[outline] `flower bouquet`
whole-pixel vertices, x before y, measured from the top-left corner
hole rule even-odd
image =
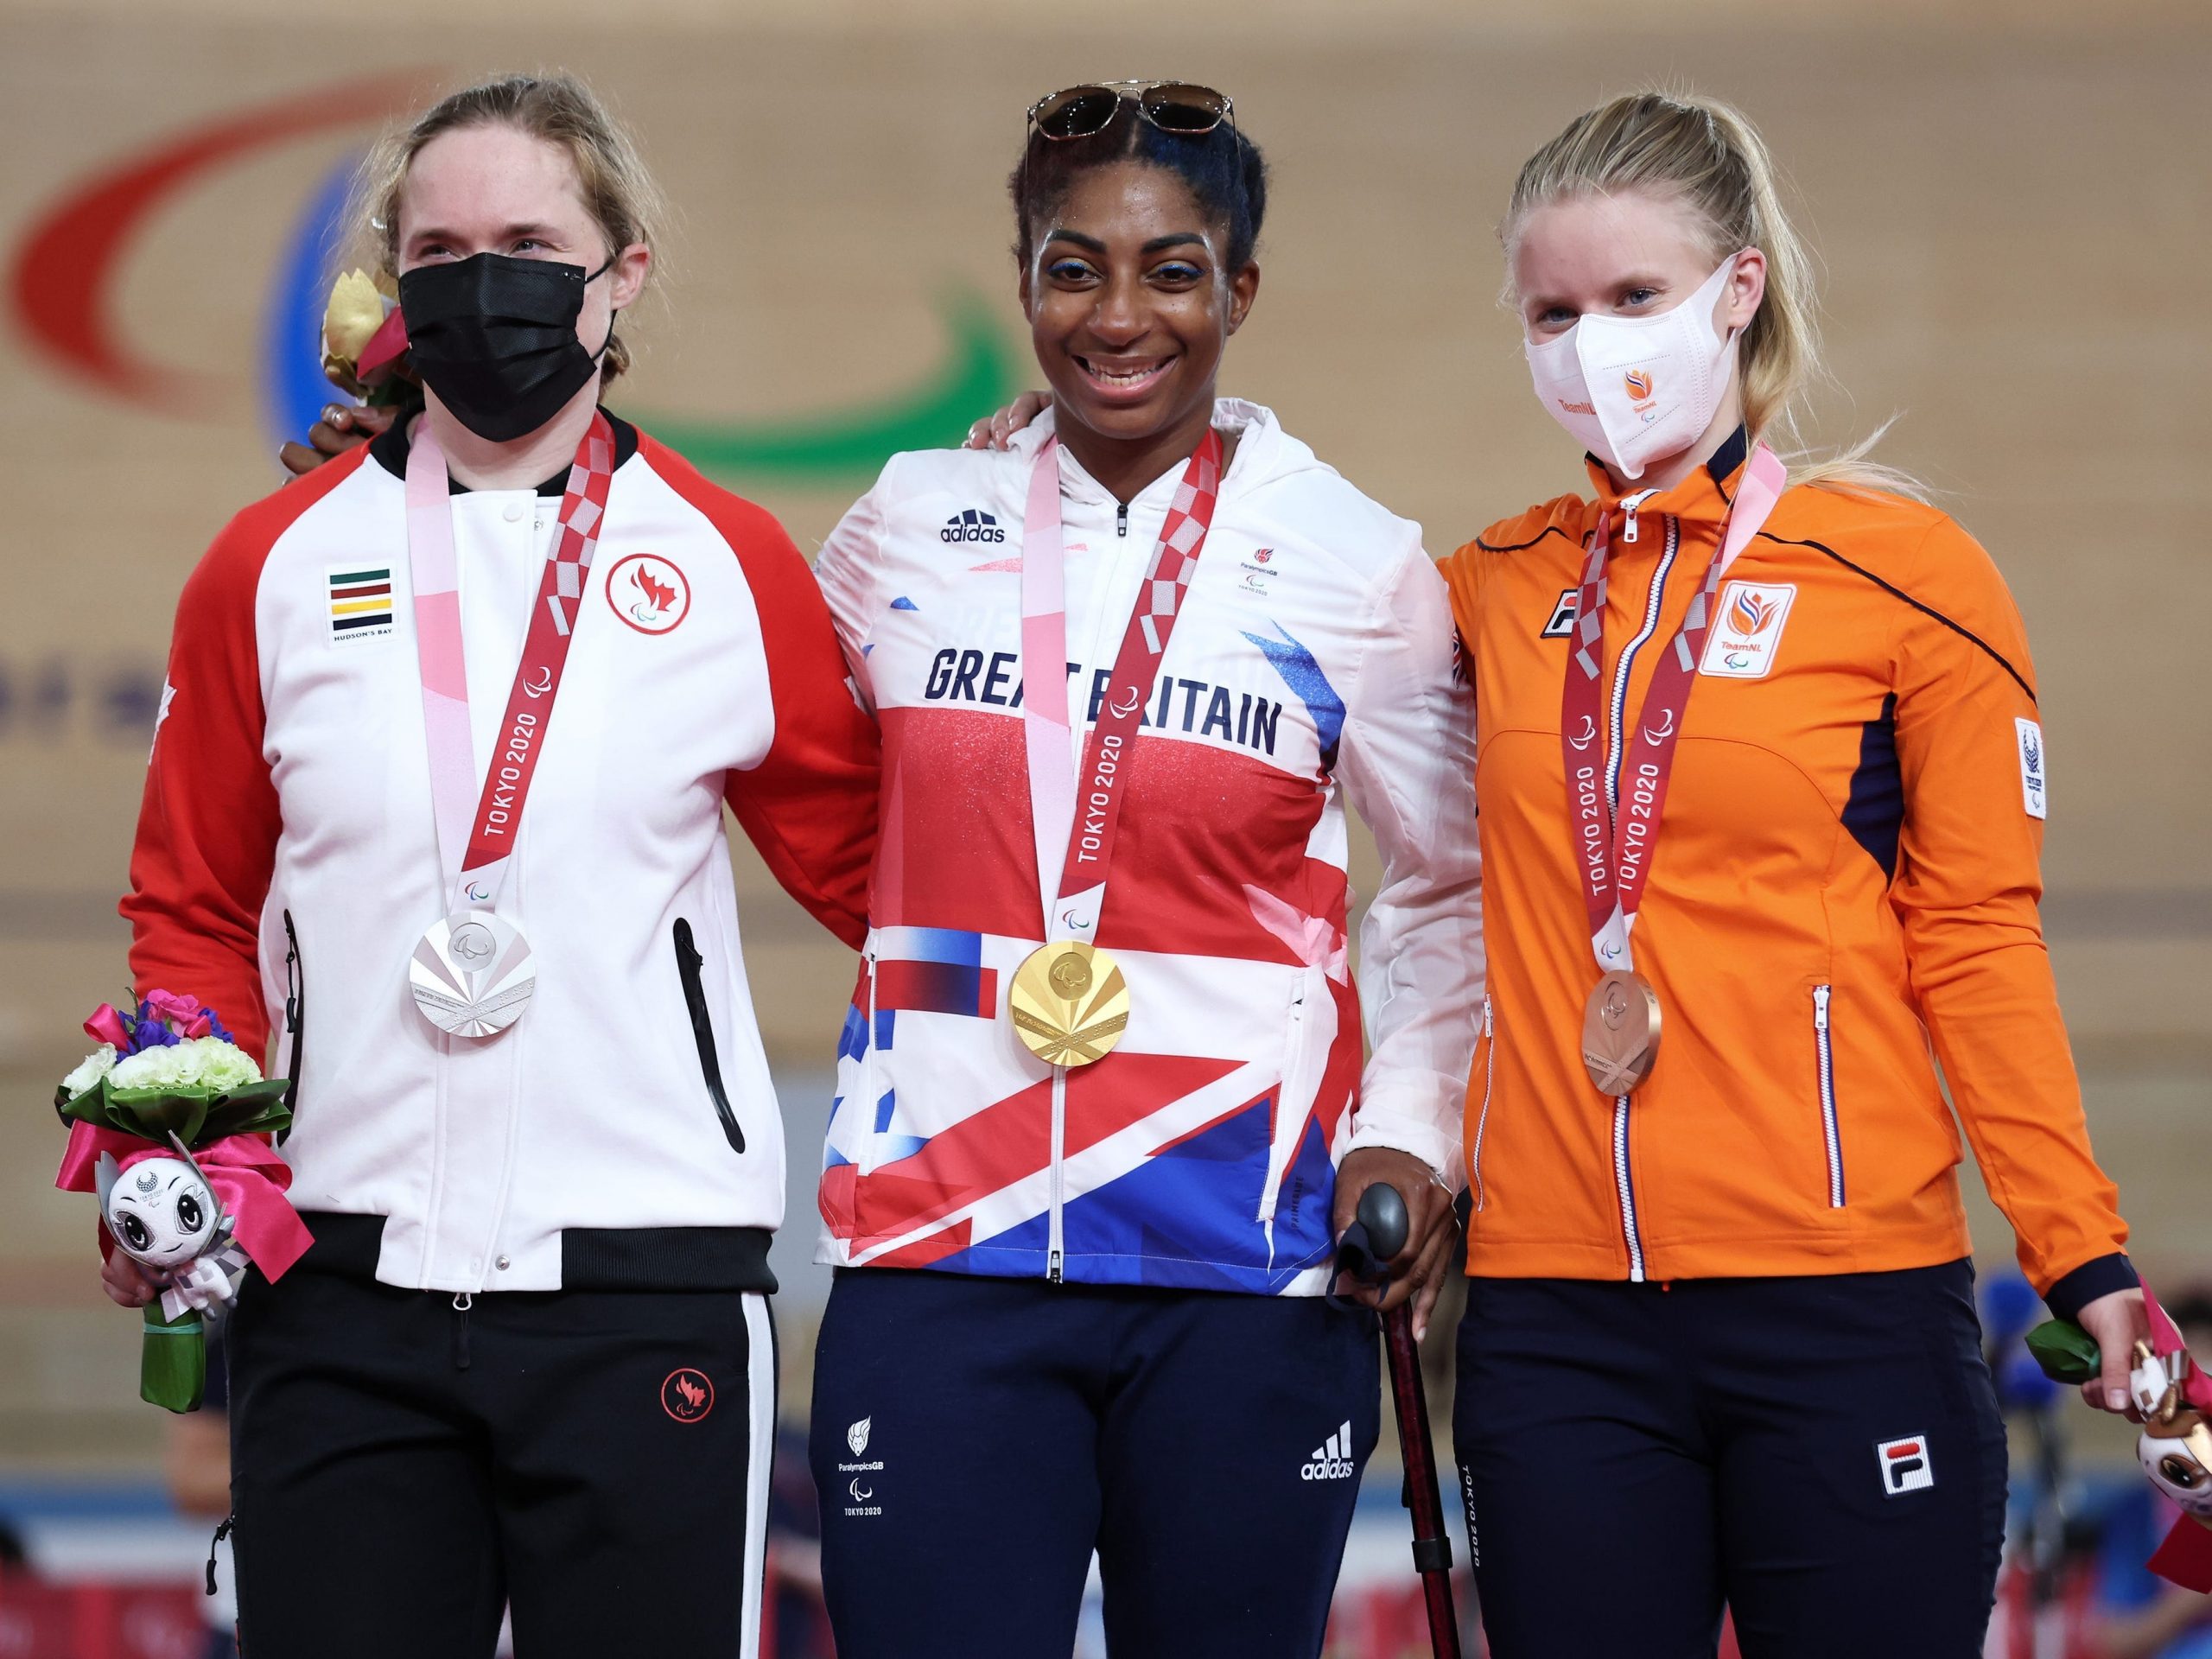
[[[322,327],[322,368],[331,383],[373,408],[400,404],[414,395],[414,383],[406,359],[408,342],[404,319],[397,305],[396,288],[357,269],[337,277],[327,305]]]
[[[146,1308],[140,1392],[146,1401],[181,1413],[197,1407],[205,1388],[205,1308],[232,1298],[249,1261],[274,1280],[300,1258],[312,1239],[284,1195],[291,1173],[263,1135],[289,1126],[288,1080],[265,1080],[211,1010],[194,998],[156,989],[130,1011],[103,1004],[84,1027],[100,1046],[62,1081],[54,1103],[71,1136],[56,1184],[61,1190],[97,1192],[101,1208],[104,1249],[118,1249],[143,1266],[163,1289]]]

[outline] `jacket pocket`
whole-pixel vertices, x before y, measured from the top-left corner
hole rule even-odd
[[[1827,1203],[1833,1210],[1846,1206],[1845,1172],[1840,1140],[1832,1034],[1833,995],[1831,985],[1821,984],[1813,987],[1814,1021],[1819,1102],[1827,1173]]]
[[[303,1040],[304,969],[293,917],[288,907],[282,913],[287,947],[285,958],[286,995],[283,1014],[285,1031],[289,1039],[286,1077],[288,1084],[283,1102],[291,1116],[291,1122],[273,1137],[276,1145],[283,1146],[297,1122],[297,1098]]]
[[[696,949],[689,919],[678,918],[673,925],[674,949],[703,1080],[731,1149],[742,1154],[746,1149],[745,1141],[724,1089],[709,1007],[701,976],[703,959]]]
[[[1487,993],[1484,998],[1480,1048],[1482,1058],[1482,1096],[1468,1159],[1469,1183],[1474,1195],[1474,1210],[1478,1213],[1486,1208],[1486,1192],[1482,1181],[1481,1166],[1487,1122],[1494,1091],[1497,1040],[1493,999]]]

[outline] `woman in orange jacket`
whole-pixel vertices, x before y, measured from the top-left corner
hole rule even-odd
[[[2120,1408],[2129,1345],[2145,1326],[2113,1187],[2094,1163],[2037,912],[2046,779],[2035,677],[2018,614],[1989,556],[1954,521],[1857,456],[1785,469],[1772,452],[1817,361],[1807,257],[1782,213],[1763,144],[1735,111],[1699,99],[1636,94],[1582,115],[1524,166],[1502,231],[1537,395],[1588,454],[1591,486],[1494,524],[1445,563],[1476,699],[1490,989],[1466,1112],[1471,1297],[1459,1345],[1458,1449],[1485,1624],[1496,1656],[1710,1655],[1725,1601],[1746,1655],[1979,1654],[2001,1541],[2005,1443],[1977,1330],[1957,1166],[1962,1125],[2037,1290],[2100,1340],[2105,1366],[2093,1402]]]

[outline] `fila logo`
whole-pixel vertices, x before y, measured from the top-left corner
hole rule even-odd
[[[1934,1486],[1934,1481],[1926,1435],[1916,1435],[1879,1443],[1876,1450],[1885,1495],[1892,1497]]]
[[[947,543],[1004,543],[1005,532],[991,512],[968,508],[949,518],[940,533],[940,539]]]
[[[1571,588],[1562,591],[1555,607],[1540,633],[1540,638],[1567,638],[1572,633],[1578,610],[1579,589]]]
[[[2025,813],[2035,819],[2044,820],[2047,816],[2047,789],[2043,738],[2038,721],[2018,716],[2015,720]]]
[[[1705,676],[1751,679],[1764,677],[1772,669],[1796,590],[1791,584],[1759,584],[1738,581],[1726,583],[1719,594],[1698,671]]]
[[[1357,1468],[1351,1459],[1351,1435],[1350,1424],[1347,1420],[1320,1447],[1316,1447],[1300,1470],[1301,1479],[1310,1482],[1351,1478],[1356,1477]]]

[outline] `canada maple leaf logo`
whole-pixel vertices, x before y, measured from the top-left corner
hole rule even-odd
[[[650,609],[656,613],[664,612],[674,603],[677,594],[674,585],[656,581],[645,566],[639,565],[633,574],[633,583],[645,596]]]

